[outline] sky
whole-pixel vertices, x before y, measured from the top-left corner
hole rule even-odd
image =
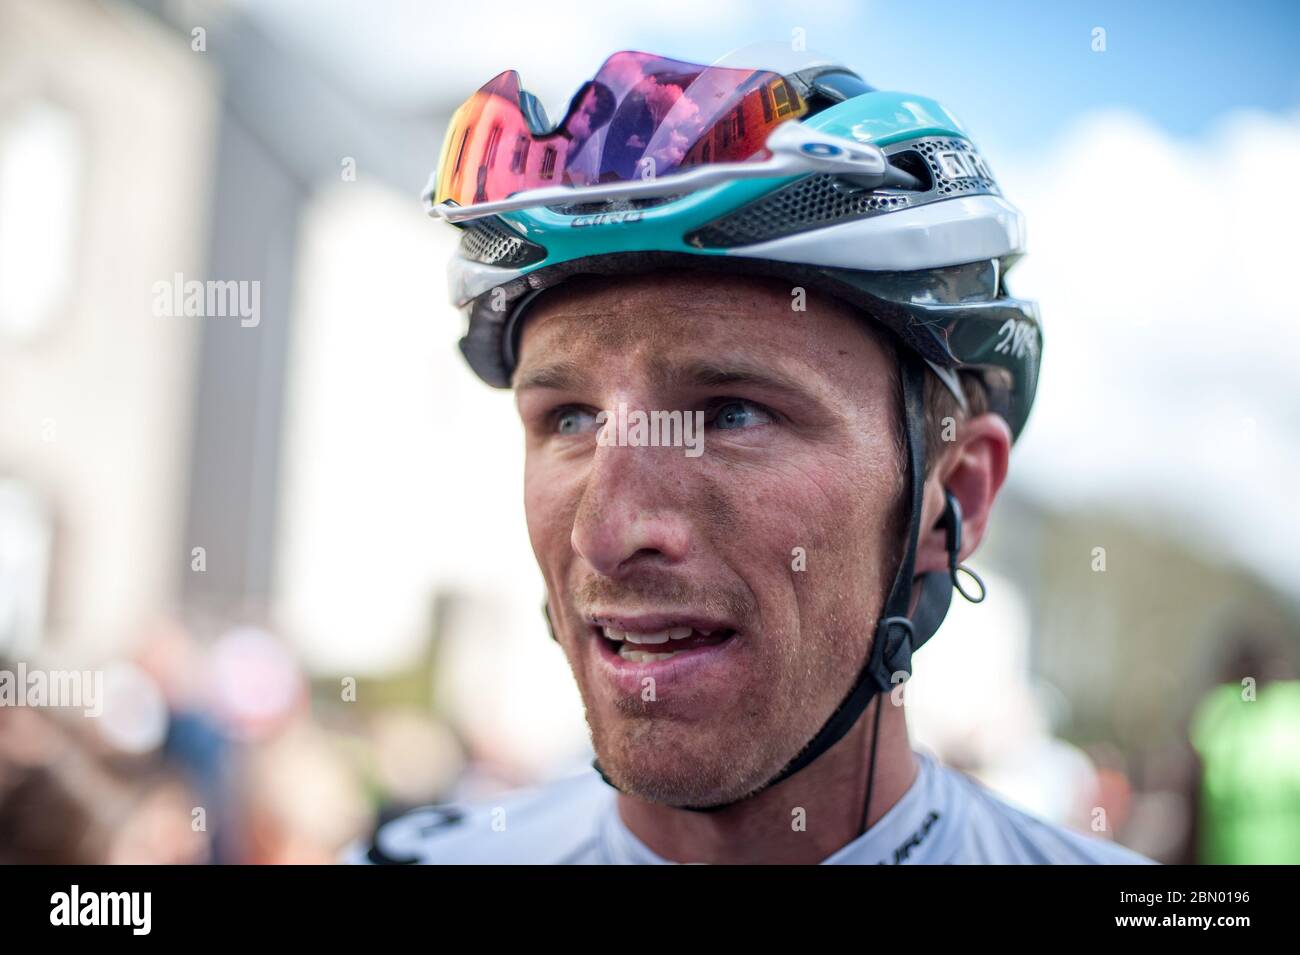
[[[875,87],[927,94],[946,104],[995,149],[1037,149],[1079,114],[1102,107],[1124,106],[1139,112],[1172,136],[1199,136],[1224,112],[1248,106],[1286,113],[1300,107],[1300,5],[1289,0],[1161,0],[1139,3],[1096,0],[1043,3],[1036,0],[825,0],[816,4],[757,0],[673,0],[609,4],[496,0],[487,8],[477,4],[398,0],[238,0],[242,7],[280,41],[306,53],[327,72],[379,103],[450,108],[502,69],[517,68],[553,111],[615,50],[633,48],[709,63],[732,49],[762,42],[789,43],[798,28],[807,47],[853,65]],[[1093,30],[1105,29],[1105,52],[1094,52]]]

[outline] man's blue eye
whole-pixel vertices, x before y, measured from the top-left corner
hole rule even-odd
[[[718,407],[714,417],[714,427],[721,430],[741,429],[768,423],[772,420],[770,416],[758,406],[746,401],[730,401]]]
[[[560,411],[555,418],[555,433],[562,435],[575,435],[595,428],[595,415],[591,412],[576,408],[570,408]]]

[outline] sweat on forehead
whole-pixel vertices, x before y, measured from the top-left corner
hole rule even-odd
[[[611,293],[629,308],[635,308],[722,311],[726,314],[744,315],[756,307],[788,309],[795,298],[795,285],[789,281],[769,276],[745,275],[694,269],[662,269],[647,273],[608,275],[578,275],[538,296],[530,311],[533,316],[558,309],[569,315],[607,314]],[[808,289],[802,297],[812,306],[851,309],[839,301],[816,290]]]
[[[889,350],[886,333],[864,318],[857,309],[820,290],[799,288],[783,279],[682,269],[667,269],[645,274],[608,276],[583,274],[545,292],[533,302],[526,316],[519,347],[521,365],[529,365],[529,340],[544,341],[549,349],[557,343],[548,332],[563,336],[568,358],[576,359],[579,352],[618,352],[639,346],[664,355],[683,340],[683,319],[723,323],[728,333],[735,332],[734,322],[764,323],[761,339],[748,341],[775,349],[798,347],[810,361],[819,362],[855,352],[865,338]],[[702,326],[691,332],[705,338],[709,329]]]

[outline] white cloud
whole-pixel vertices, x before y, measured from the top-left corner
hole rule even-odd
[[[1038,402],[1012,471],[1020,489],[1052,506],[1105,506],[1153,521],[1201,546],[1209,555],[1245,564],[1299,600],[1300,584],[1292,572],[1300,524],[1293,477],[1300,472],[1300,389],[1296,385],[1300,335],[1299,191],[1291,181],[1300,161],[1300,119],[1245,112],[1226,117],[1202,141],[1176,141],[1130,112],[1105,112],[1081,117],[1045,154],[1014,167],[1000,162],[1003,183],[1030,223],[1030,254],[1011,275],[1014,292],[1041,300],[1045,324],[1044,362]]]
[[[389,102],[428,103],[443,92],[449,106],[504,69],[519,69],[526,87],[539,95],[553,117],[566,107],[570,96],[610,53],[623,49],[642,49],[649,40],[675,31],[699,37],[726,37],[728,24],[744,24],[753,14],[740,0],[656,0],[652,3],[536,3],[529,0],[493,0],[490,6],[471,3],[429,3],[416,0],[375,0],[361,5],[337,0],[244,0],[245,11],[283,44],[304,51],[344,84]],[[790,28],[783,26],[774,39],[786,38]],[[650,49],[672,55],[678,51]]]

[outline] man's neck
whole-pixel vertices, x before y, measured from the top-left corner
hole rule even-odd
[[[815,864],[859,837],[868,782],[874,708],[880,706],[880,734],[867,824],[868,828],[897,803],[915,781],[917,769],[908,739],[904,710],[885,694],[877,697],[849,733],[827,752],[792,777],[729,808],[710,813],[691,812],[641,800],[623,793],[618,796],[618,811],[627,828],[655,853],[671,861],[719,864]]]

